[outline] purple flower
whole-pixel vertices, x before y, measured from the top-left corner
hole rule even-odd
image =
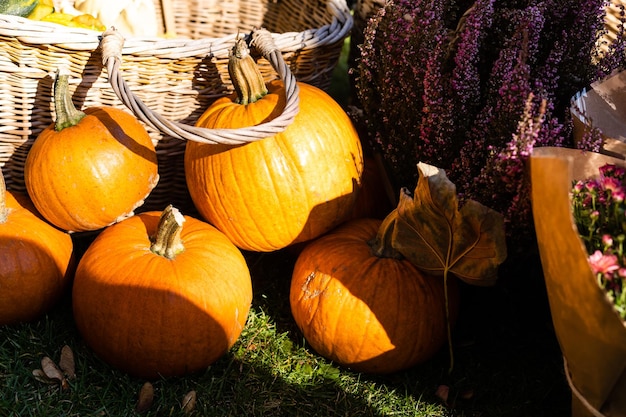
[[[529,197],[528,160],[536,146],[574,146],[569,106],[573,95],[596,80],[597,64],[591,59],[597,46],[596,41],[604,26],[605,0],[568,0],[512,1],[478,0],[474,2],[435,2],[423,0],[396,0],[386,4],[369,22],[365,31],[360,57],[352,68],[367,144],[381,153],[389,169],[390,178],[396,188],[414,186],[418,175],[416,164],[421,161],[444,169],[448,177],[456,186],[461,201],[472,199],[504,214],[510,255],[516,250],[523,253],[536,244]],[[596,150],[602,138],[597,132],[588,135],[575,145],[583,149]],[[618,61],[603,60],[603,65],[618,68]],[[612,188],[612,199],[621,199],[624,195]],[[588,200],[602,203],[604,197],[599,195]]]

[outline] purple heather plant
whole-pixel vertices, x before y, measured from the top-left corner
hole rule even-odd
[[[605,292],[622,319],[626,321],[626,252],[624,247],[626,236],[626,169],[612,164],[606,164],[599,168],[599,177],[579,180],[574,183],[571,195],[573,215],[579,233],[589,255],[588,260],[591,268],[597,279],[599,285]]]
[[[534,146],[574,146],[569,108],[571,97],[596,79],[600,72],[606,73],[618,68],[624,55],[623,40],[602,60],[595,60],[598,39],[603,32],[606,0],[479,0],[473,1],[391,0],[369,20],[356,64],[352,69],[358,101],[367,133],[366,145],[381,153],[387,165],[391,180],[398,190],[416,183],[418,173],[416,166],[419,161],[445,169],[449,179],[455,183],[461,201],[473,199],[505,215],[505,225],[511,254],[516,251],[524,252],[535,243],[526,166]],[[592,150],[594,140],[582,141],[580,147]]]

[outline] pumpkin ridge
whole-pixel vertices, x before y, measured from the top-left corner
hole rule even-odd
[[[300,191],[306,188],[306,180],[302,177],[300,165],[293,158],[288,156],[293,154],[289,139],[279,134],[272,139],[272,148],[265,147],[263,152],[264,166],[272,187],[272,193],[276,198],[275,205],[281,211],[281,215],[276,218],[282,222],[281,227],[289,231],[289,234],[292,238],[289,244],[295,243],[294,241],[302,230],[304,225],[300,225],[298,221],[298,217],[294,217],[292,212],[298,208],[281,204],[281,196],[279,184],[285,180],[282,170],[270,169],[266,168],[270,166],[277,166],[271,162],[276,161],[276,154],[279,153],[278,160],[282,161],[281,165],[285,166],[284,170],[289,176],[288,181],[291,183],[289,199],[297,201],[301,203],[306,199],[307,207],[312,207],[307,194]]]

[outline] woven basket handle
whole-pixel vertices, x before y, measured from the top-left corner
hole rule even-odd
[[[179,139],[211,144],[224,144],[235,145],[248,143],[272,136],[285,130],[293,121],[299,110],[299,89],[295,77],[283,59],[282,55],[274,43],[269,31],[262,29],[253,29],[251,45],[265,58],[269,61],[284,83],[286,94],[286,104],[282,113],[271,121],[250,127],[234,129],[212,129],[192,126],[169,120],[152,111],[136,96],[132,92],[123,78],[120,69],[124,39],[118,31],[113,28],[104,32],[100,44],[102,55],[102,60],[107,69],[111,86],[118,97],[135,115],[140,120],[167,135]]]

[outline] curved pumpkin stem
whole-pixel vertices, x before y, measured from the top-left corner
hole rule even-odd
[[[182,226],[185,220],[181,212],[170,204],[163,211],[160,217],[158,227],[151,246],[151,251],[156,254],[170,259],[174,259],[176,255],[185,250],[181,238]]]
[[[69,78],[69,71],[65,68],[59,68],[57,71],[55,80],[53,86],[54,103],[56,116],[55,125],[55,130],[60,131],[67,127],[73,126],[79,123],[86,114],[75,107],[68,92]]]
[[[6,206],[6,183],[3,175],[0,170],[0,224],[5,223],[8,217],[8,210]]]
[[[250,54],[250,51],[244,39],[240,37],[236,42],[229,55],[228,70],[234,88],[237,95],[237,103],[244,105],[255,102],[265,96],[268,92],[264,79],[256,63]]]
[[[392,238],[393,233],[397,216],[397,210],[393,210],[390,214],[386,216],[378,230],[376,237],[368,242],[371,249],[372,254],[381,258],[387,258],[402,259],[403,255],[393,247]]]

